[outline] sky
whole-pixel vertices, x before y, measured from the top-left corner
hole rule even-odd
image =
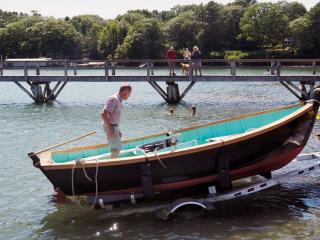
[[[137,9],[160,10],[167,10],[176,5],[195,4],[206,3],[210,1],[208,0],[151,0],[96,0],[0,0],[0,9],[7,11],[14,11],[28,13],[32,10],[37,10],[42,16],[51,16],[59,18],[63,18],[67,16],[71,17],[76,15],[85,14],[96,14],[107,19],[115,18],[117,15],[122,14],[129,10]],[[304,4],[308,9],[320,1],[318,0],[297,0]],[[232,0],[214,0],[217,2],[224,4],[234,1]],[[278,0],[270,0],[270,2],[275,2]],[[288,0],[289,3],[295,0]]]

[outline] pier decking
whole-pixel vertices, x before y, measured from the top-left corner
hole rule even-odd
[[[166,102],[173,103],[179,103],[185,96],[196,82],[213,82],[222,81],[245,82],[252,81],[257,82],[261,81],[266,82],[280,82],[293,93],[298,97],[306,95],[305,85],[313,86],[315,82],[320,81],[320,59],[256,59],[252,60],[248,59],[240,60],[202,59],[202,76],[194,75],[193,62],[179,59],[176,60],[176,76],[169,76],[169,72],[166,59],[144,59],[142,60],[123,60],[101,61],[85,62],[78,60],[47,60],[45,65],[40,61],[24,61],[21,67],[16,67],[13,60],[0,62],[0,82],[13,82],[17,85],[36,102],[41,103],[56,99],[59,94],[68,82],[147,82],[155,89]],[[190,83],[180,96],[177,82],[182,82],[182,81]],[[180,66],[182,62],[188,64],[188,72],[183,74]],[[165,82],[168,84],[166,91],[161,88],[157,82]],[[25,81],[31,88],[31,93],[20,83]],[[302,83],[302,90],[293,83],[295,82]],[[55,82],[55,86],[51,88],[51,82]],[[293,92],[299,91],[299,94]]]

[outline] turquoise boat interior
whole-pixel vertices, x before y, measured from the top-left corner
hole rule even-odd
[[[178,141],[178,142],[174,149],[181,149],[193,146],[197,146],[212,141],[216,138],[238,134],[241,134],[264,126],[281,119],[300,109],[304,105],[298,105],[290,107],[275,110],[251,116],[244,117],[240,119],[226,121],[219,123],[213,123],[209,125],[197,127],[187,130],[179,130],[174,132]],[[51,157],[53,162],[58,164],[76,160],[77,159],[84,158],[84,159],[97,156],[101,156],[107,159],[110,151],[107,147],[98,147],[94,149],[65,152],[67,151],[53,151]],[[145,152],[139,148],[139,146],[154,142],[163,140],[168,138],[166,134],[153,137],[130,141],[122,145],[122,150],[120,153],[119,158],[138,156],[146,154]],[[172,151],[172,147],[166,147],[160,150],[157,150],[157,153]]]

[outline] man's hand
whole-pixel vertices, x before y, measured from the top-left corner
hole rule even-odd
[[[115,130],[114,132],[113,128],[109,128],[108,130],[109,138],[112,139],[115,137]]]

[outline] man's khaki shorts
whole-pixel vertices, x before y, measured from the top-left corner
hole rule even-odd
[[[107,136],[109,147],[111,152],[114,151],[115,151],[119,152],[121,149],[121,143],[120,130],[118,126],[112,126],[112,127],[114,131],[114,136],[111,140],[109,137],[108,130],[108,128],[103,125],[104,130]]]

